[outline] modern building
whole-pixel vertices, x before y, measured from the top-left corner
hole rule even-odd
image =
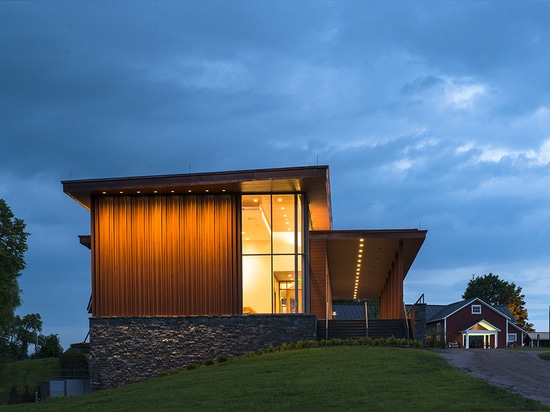
[[[380,320],[404,319],[403,282],[425,239],[426,230],[333,230],[332,223],[329,166],[289,168],[63,181],[63,191],[90,211],[91,234],[80,236],[80,242],[91,249],[92,284],[90,332],[92,389],[110,387],[152,376],[164,369],[182,368],[188,363],[224,354],[237,355],[287,341],[316,338],[318,324],[326,326],[332,317],[332,300],[378,299]]]

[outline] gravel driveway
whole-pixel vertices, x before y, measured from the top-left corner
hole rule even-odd
[[[537,400],[546,405],[550,405],[550,361],[541,360],[538,351],[529,351],[494,349],[447,349],[445,350],[434,350],[447,360],[449,364],[464,371],[472,376],[485,380],[490,383],[529,398]]]

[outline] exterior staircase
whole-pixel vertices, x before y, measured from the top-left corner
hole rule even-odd
[[[355,338],[370,337],[374,339],[381,338],[388,338],[392,336],[399,338],[407,338],[408,329],[406,328],[404,319],[382,319],[369,320],[369,326],[367,330],[365,319],[361,320],[328,320],[328,339],[337,338],[345,339],[350,338]],[[319,320],[317,326],[317,339],[324,339],[327,337],[326,330],[326,324],[325,320]]]

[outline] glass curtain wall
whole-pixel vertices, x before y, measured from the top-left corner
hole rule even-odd
[[[304,220],[304,211],[302,194],[268,194],[264,195],[242,195],[242,263],[243,285],[243,313],[304,313],[304,306],[303,270],[304,266]]]

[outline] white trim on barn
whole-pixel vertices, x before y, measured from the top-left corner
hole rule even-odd
[[[495,337],[495,348],[499,347],[498,346],[498,334],[501,330],[490,323],[484,320],[480,320],[465,330],[461,331],[463,338],[463,345],[467,350],[470,346],[470,337],[475,336],[479,336],[483,337],[483,347],[486,348],[490,347],[490,337],[493,336]]]

